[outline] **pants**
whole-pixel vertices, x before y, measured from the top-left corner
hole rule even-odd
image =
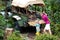
[[[36,32],[40,32],[40,24],[36,24]]]

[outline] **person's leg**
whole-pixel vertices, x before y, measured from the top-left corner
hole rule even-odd
[[[49,29],[49,24],[46,24],[44,29],[44,33],[47,34],[50,28]]]
[[[44,31],[44,33],[48,33],[49,31],[49,34],[52,34],[50,28],[50,24],[46,24]]]
[[[40,28],[38,27],[36,27],[36,35],[39,36],[40,34]]]
[[[50,31],[49,29],[49,34],[52,35],[51,29]]]
[[[40,32],[40,27],[36,27],[36,32]]]
[[[39,37],[40,31],[40,24],[36,24],[36,35],[38,35]]]
[[[44,33],[47,34],[47,32],[44,28]]]
[[[50,24],[48,24],[48,29],[50,36],[52,33],[50,28]]]
[[[48,30],[44,30],[44,33],[46,34],[50,33],[48,34],[52,35],[52,33],[50,29]]]

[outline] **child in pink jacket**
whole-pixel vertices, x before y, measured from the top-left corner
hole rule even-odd
[[[45,31],[47,31],[51,34],[50,26],[50,22],[46,13],[45,12],[44,10],[43,13],[40,14],[42,19],[45,23],[46,24],[44,30],[45,33],[48,33]]]

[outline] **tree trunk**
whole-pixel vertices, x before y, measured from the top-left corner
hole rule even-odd
[[[6,28],[5,31],[4,36],[4,40],[7,40],[7,37],[11,35],[13,32],[13,28]]]

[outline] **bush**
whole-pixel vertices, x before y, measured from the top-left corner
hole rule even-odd
[[[36,36],[35,40],[58,40],[58,37],[56,36],[51,35],[47,34],[48,35],[44,34],[39,35],[41,36]]]
[[[5,27],[6,23],[5,19],[0,13],[0,40],[3,40],[4,32]]]
[[[60,24],[51,24],[51,28],[53,35],[55,35],[59,37],[60,39]]]
[[[0,26],[5,26],[6,24],[5,18],[0,14]]]
[[[0,29],[0,40],[3,40],[4,32],[4,30]]]
[[[14,23],[12,18],[8,18],[10,19],[7,19],[7,25],[6,23],[7,27],[12,28],[14,28]]]

